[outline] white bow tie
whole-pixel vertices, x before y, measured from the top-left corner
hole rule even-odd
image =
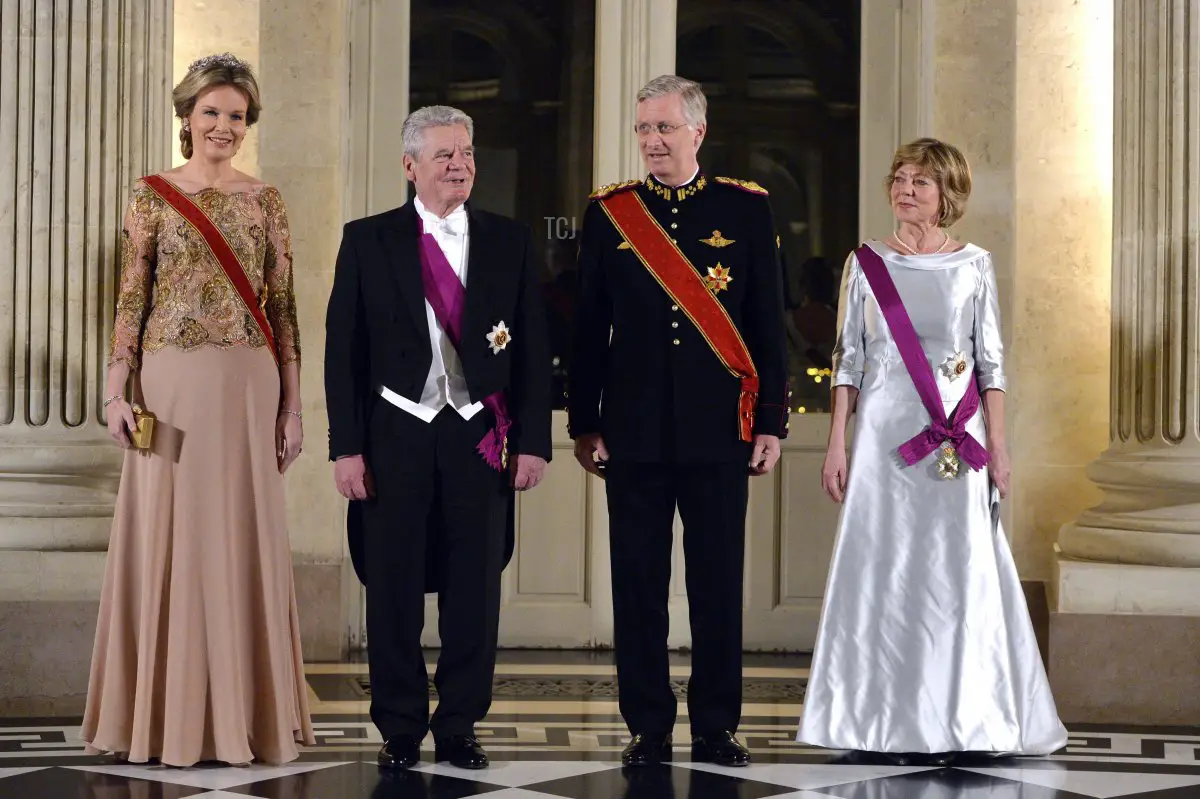
[[[446,235],[453,236],[463,236],[465,219],[456,215],[443,219],[437,220],[436,224],[439,232]]]

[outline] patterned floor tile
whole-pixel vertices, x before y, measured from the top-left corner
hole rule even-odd
[[[678,764],[685,768],[775,784],[795,789],[820,789],[837,785],[919,773],[931,769],[916,767],[806,764],[802,765],[782,764],[755,764],[742,768],[727,768],[704,763]]]
[[[152,781],[60,768],[51,768],[0,779],[0,799],[184,799],[204,793],[203,789]]]
[[[827,796],[843,799],[1091,799],[1084,794],[955,769],[939,769],[900,776],[886,777],[821,788],[818,792]]]
[[[1200,775],[1140,774],[1067,770],[996,768],[965,769],[971,772],[1064,790],[1100,799],[1131,796],[1149,792],[1191,787],[1196,787],[1196,795],[1200,797]]]
[[[818,792],[809,790],[803,790],[798,792],[783,794],[770,799],[836,799],[836,797],[832,797],[828,794]]]
[[[764,799],[788,792],[791,788],[728,775],[665,765],[632,769],[612,769],[574,777],[527,785],[526,789],[568,799],[594,799],[598,797],[618,797],[622,799]]]
[[[329,768],[265,780],[233,788],[229,792],[236,795],[272,799],[462,799],[495,792],[503,788],[469,778],[461,778],[415,770],[409,771],[393,771],[381,769],[374,763],[359,762],[337,765]]]
[[[592,773],[621,768],[618,762],[577,761],[521,761],[493,762],[489,768],[478,771],[470,771],[456,768],[445,763],[420,765],[418,769],[426,773],[455,777],[462,779],[473,779],[493,785],[509,787],[521,787],[537,783],[582,776]]]
[[[560,799],[548,793],[540,793],[533,791],[527,791],[523,788],[504,788],[503,791],[487,794],[487,799]]]
[[[140,779],[212,790],[228,789],[252,783],[291,776],[340,765],[336,763],[298,763],[279,766],[253,765],[246,767],[219,766],[215,767],[201,766],[184,769],[157,766],[125,765],[75,766],[71,769],[132,779]]]

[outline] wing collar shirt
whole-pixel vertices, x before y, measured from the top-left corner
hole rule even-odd
[[[400,408],[429,423],[445,406],[450,405],[466,420],[482,410],[482,403],[471,401],[460,358],[437,319],[430,303],[426,299],[425,304],[433,360],[418,404],[384,387],[380,391],[383,398]],[[444,218],[439,218],[425,207],[420,198],[415,198],[414,205],[425,231],[431,233],[462,283],[466,288],[469,244],[469,224],[465,206],[460,206]]]

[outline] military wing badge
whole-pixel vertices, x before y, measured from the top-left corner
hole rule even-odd
[[[719,230],[714,230],[712,236],[709,238],[699,240],[703,243],[716,248],[721,248],[734,244],[736,240],[732,240],[724,238]]]

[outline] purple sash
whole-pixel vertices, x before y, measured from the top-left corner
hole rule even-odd
[[[915,465],[947,441],[952,443],[962,461],[976,471],[986,466],[990,458],[986,449],[966,431],[966,424],[980,408],[980,397],[977,381],[972,374],[966,393],[947,419],[933,371],[920,343],[909,316],[881,257],[868,246],[864,245],[856,250],[857,259],[870,285],[916,390],[932,421],[923,431],[899,447],[898,452],[907,465]]]
[[[425,296],[452,345],[461,357],[462,319],[465,302],[465,288],[432,234],[426,233],[419,214],[417,220],[419,233],[418,248],[422,271],[422,279]],[[482,404],[494,413],[495,425],[479,443],[477,450],[492,468],[500,471],[507,466],[507,435],[512,423],[508,411],[504,391],[499,391],[483,399]]]

